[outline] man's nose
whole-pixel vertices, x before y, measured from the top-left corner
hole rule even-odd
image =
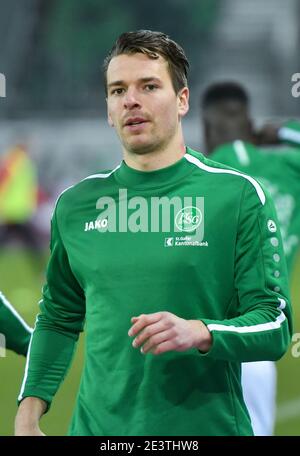
[[[141,106],[136,90],[132,89],[128,89],[125,94],[124,99],[124,106],[126,109],[130,109]]]

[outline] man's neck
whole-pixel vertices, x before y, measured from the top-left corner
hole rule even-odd
[[[143,154],[138,154],[130,152],[124,150],[124,160],[127,165],[132,168],[142,171],[152,171],[170,166],[180,160],[184,156],[185,152],[185,146],[183,140],[180,143],[167,145],[169,146],[161,150],[155,150],[155,151]]]

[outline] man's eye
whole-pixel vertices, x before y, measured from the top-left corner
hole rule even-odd
[[[152,84],[147,84],[145,87],[147,91],[154,91],[157,87],[156,85]]]
[[[117,89],[113,89],[111,93],[113,95],[121,95],[123,93],[124,89],[122,88],[115,88]]]

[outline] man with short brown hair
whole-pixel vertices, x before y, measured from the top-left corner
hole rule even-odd
[[[109,124],[115,128],[122,144],[124,160],[112,171],[94,174],[64,192],[57,202],[52,221],[51,254],[43,296],[19,399],[20,405],[16,421],[16,435],[42,435],[38,420],[48,408],[68,368],[78,336],[86,320],[86,360],[69,434],[78,435],[252,435],[251,423],[242,395],[240,380],[240,364],[244,360],[277,359],[284,354],[290,341],[291,317],[284,259],[280,262],[281,276],[274,279],[270,265],[274,252],[270,240],[269,221],[276,227],[277,222],[272,202],[254,179],[218,165],[185,146],[181,120],[188,111],[189,90],[186,83],[187,61],[182,48],[161,32],[137,31],[121,35],[104,64]],[[276,233],[278,240],[277,255],[283,257],[280,233]]]

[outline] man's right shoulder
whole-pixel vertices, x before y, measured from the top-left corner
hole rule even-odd
[[[109,179],[117,168],[113,169],[105,170],[92,174],[84,178],[75,184],[68,187],[61,192],[58,197],[55,204],[55,208],[60,207],[70,207],[71,204],[86,199],[91,191],[95,188],[100,189],[102,185],[104,189],[106,184],[111,183],[111,179]]]

